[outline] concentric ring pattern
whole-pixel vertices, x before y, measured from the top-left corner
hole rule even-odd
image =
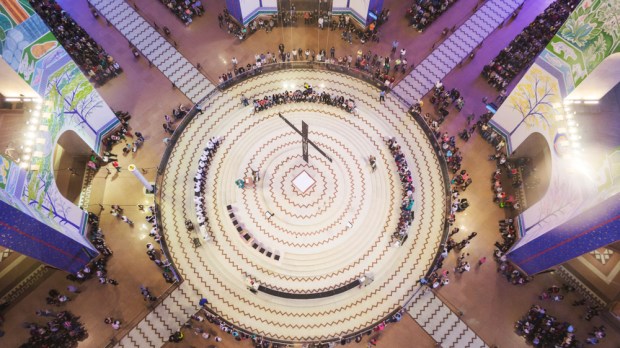
[[[378,91],[370,85],[341,74],[309,70],[291,70],[260,75],[239,84],[209,100],[204,113],[195,117],[181,135],[173,150],[164,175],[161,197],[162,224],[169,250],[179,271],[196,295],[208,298],[210,307],[227,320],[245,329],[270,338],[289,341],[321,340],[355,332],[376,323],[411,297],[416,281],[429,269],[441,238],[445,211],[441,169],[430,142],[398,101],[388,95],[384,103],[378,103]],[[193,185],[199,154],[212,136],[222,137],[221,143],[210,163],[204,195],[212,241],[195,249],[191,241],[196,235],[185,231],[184,218],[195,220]],[[316,90],[353,99],[357,105],[355,113],[324,104],[305,102],[280,105],[259,112],[241,105],[241,94],[251,99],[299,88],[309,82]],[[392,247],[391,238],[397,227],[403,194],[397,169],[386,143],[388,137],[395,137],[406,156],[415,184],[415,220],[410,229],[408,240],[400,247]],[[347,284],[365,274],[374,280],[368,285],[326,298],[303,300],[292,300],[247,291],[247,279],[252,278],[267,287],[290,293],[320,293]],[[310,146],[309,164],[302,160],[302,137],[279,118],[280,113],[300,129],[302,120],[309,124],[309,139],[331,157],[332,163]],[[255,186],[237,187],[236,180],[252,176],[252,170],[258,170],[261,178]],[[251,237],[248,241],[241,236],[229,214],[228,205],[232,206],[234,219]],[[370,155],[377,157],[378,169],[373,173],[367,161]]]

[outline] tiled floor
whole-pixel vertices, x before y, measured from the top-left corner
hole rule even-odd
[[[99,213],[98,203],[103,203],[102,228],[115,254],[109,262],[109,273],[121,283],[114,288],[86,282],[80,293],[66,307],[82,317],[91,336],[81,346],[103,347],[111,338],[123,336],[132,325],[139,325],[122,343],[123,347],[141,346],[139,339],[155,346],[161,345],[169,331],[177,329],[206,290],[216,292],[222,298],[230,294],[222,290],[213,275],[224,276],[228,282],[238,281],[230,295],[247,299],[250,294],[243,291],[242,276],[249,269],[238,264],[238,274],[232,274],[220,263],[201,264],[208,256],[223,255],[235,248],[257,254],[236,234],[216,236],[214,244],[203,245],[204,252],[195,254],[184,229],[174,235],[168,231],[173,256],[187,255],[186,263],[194,265],[196,271],[206,282],[186,271],[187,281],[143,321],[149,310],[138,291],[139,284],[148,284],[157,296],[168,289],[157,269],[144,254],[144,246],[150,239],[137,204],[148,203],[137,181],[126,171],[109,176],[102,170],[93,180],[89,209]],[[410,311],[434,337],[428,336],[416,322],[407,318],[397,325],[390,325],[382,336],[379,347],[431,347],[436,340],[450,346],[456,332],[463,331],[462,337],[474,337],[442,306],[447,306],[489,346],[518,347],[525,345],[522,339],[513,333],[513,323],[534,303],[541,303],[554,315],[575,325],[582,341],[591,326],[603,323],[596,317],[590,324],[578,318],[583,310],[569,305],[577,296],[571,293],[564,302],[543,303],[536,298],[540,290],[562,281],[553,274],[539,275],[534,282],[521,287],[512,286],[496,273],[491,261],[461,276],[452,276],[450,285],[428,295],[428,302],[440,316],[429,317],[427,310]],[[174,106],[189,100],[180,90],[171,88],[170,80],[155,67],[149,68],[145,59],[135,60],[127,46],[127,40],[115,29],[92,17],[84,1],[58,0],[74,17],[125,68],[125,73],[98,90],[114,109],[130,111],[133,115],[131,125],[148,137],[140,152],[120,159],[123,166],[133,163],[148,170],[146,178],[152,180],[163,148],[162,116]],[[335,45],[337,54],[354,54],[360,44],[349,45],[339,39],[339,32],[321,31],[308,27],[278,29],[271,33],[260,32],[241,42],[217,28],[216,15],[225,6],[222,0],[207,3],[207,14],[186,27],[158,1],[136,0],[141,16],[151,23],[169,27],[181,53],[192,64],[200,63],[205,69],[204,74],[213,82],[224,71],[229,70],[231,56],[246,64],[256,52],[275,51],[280,41],[288,47],[328,48]],[[462,228],[457,240],[473,230],[479,233],[467,250],[472,264],[481,256],[491,257],[494,241],[499,238],[495,225],[506,213],[491,202],[491,193],[487,181],[494,164],[485,160],[491,148],[475,136],[468,143],[458,142],[465,154],[464,167],[470,171],[474,181],[465,195],[472,206],[458,217],[456,224]],[[484,112],[484,105],[478,102],[484,95],[494,99],[495,93],[479,76],[482,67],[550,2],[528,0],[517,18],[509,21],[488,36],[474,58],[448,72],[443,81],[446,86],[459,88],[466,99],[466,106],[460,114],[453,110],[441,128],[454,134],[465,126],[465,114]],[[460,27],[470,16],[478,0],[460,0],[423,34],[407,28],[403,14],[408,1],[386,0],[384,5],[392,9],[392,17],[382,30],[380,43],[366,44],[362,49],[388,54],[391,41],[397,37],[416,65],[430,54],[434,43],[442,40],[442,28]],[[26,340],[27,332],[19,327],[23,321],[42,321],[32,314],[44,305],[45,294],[51,288],[63,289],[68,283],[60,272],[54,272],[39,288],[5,314],[3,346],[13,347]],[[247,173],[247,164],[256,159],[251,152],[232,159],[220,182],[232,196],[219,197],[222,203],[245,198],[259,209],[266,199],[239,196],[243,191],[230,187],[240,174]],[[390,113],[403,115],[398,107],[389,106],[385,110],[375,102],[379,93],[368,88],[350,89],[339,81],[325,87],[355,95],[367,117]],[[228,92],[210,101],[220,118],[230,118],[231,123],[204,120],[215,128],[200,130],[209,134],[230,130],[233,120],[251,116],[240,107],[223,109],[222,105],[234,102]],[[132,229],[109,215],[109,204],[124,204],[128,217],[139,223]],[[123,328],[117,333],[103,323],[103,318],[110,315],[123,319]],[[247,84],[232,88],[242,90],[254,87],[261,92],[283,88],[280,82],[258,86]],[[352,298],[377,290],[386,273],[365,289],[351,289]],[[617,331],[609,330],[607,339],[599,347],[613,347],[620,339]],[[255,143],[235,144],[234,148],[252,150],[266,140],[254,137]],[[269,329],[245,318],[235,318],[235,322],[263,330]],[[307,109],[310,119],[323,120],[317,113],[327,110],[313,106]],[[232,313],[220,298],[214,297],[211,301],[228,316]],[[259,266],[275,263],[258,253],[252,261]],[[296,81],[321,80],[314,72],[311,76],[290,75]],[[392,120],[411,130],[413,122],[397,117]],[[410,293],[389,283],[386,291],[400,291],[400,298]],[[428,263],[428,255],[435,250],[421,250],[419,261]],[[237,346],[228,335],[224,337],[221,347]],[[323,125],[315,126],[312,122],[309,129],[329,134]],[[175,209],[191,209],[190,201],[182,201]],[[257,124],[273,110],[253,116]],[[267,302],[267,296],[259,294],[252,304]],[[342,331],[369,319],[338,326]],[[445,264],[452,268],[457,255],[451,254]],[[238,129],[230,133],[231,140],[237,134],[251,130]],[[436,324],[444,318],[451,320],[447,327]],[[406,245],[397,250],[406,261]],[[279,231],[283,240],[292,241],[293,237]],[[252,221],[248,212],[239,215],[245,221]],[[376,173],[388,179],[391,174],[380,170]],[[412,240],[410,246],[421,246],[422,240]],[[290,263],[287,254],[283,253],[282,264]],[[425,267],[412,268],[408,271],[420,273]],[[184,168],[186,178],[195,167]],[[188,337],[187,344],[202,345]],[[372,185],[387,185],[371,178]],[[223,216],[220,224],[232,226]],[[366,152],[379,151],[375,148],[361,148]],[[350,162],[362,163],[362,159],[353,157]],[[389,130],[390,126],[385,123],[378,129]],[[290,154],[297,156],[300,150],[293,148]],[[341,141],[352,142],[346,133]],[[310,163],[323,166],[318,158]],[[405,281],[413,283],[417,277],[413,276]],[[394,105],[395,101],[388,97],[388,105]],[[283,126],[274,122],[267,127]],[[317,263],[312,270],[317,271],[321,264]],[[418,216],[420,223],[428,217]],[[292,288],[290,281],[282,287]],[[316,288],[327,286],[318,282]],[[340,301],[352,301],[341,296]],[[270,179],[263,177],[263,185]]]
[[[162,220],[169,248],[181,273],[194,290],[210,299],[210,307],[225,318],[251,331],[283,340],[322,340],[361,330],[389,314],[409,297],[417,280],[428,270],[440,240],[445,215],[444,194],[439,166],[431,146],[417,125],[408,118],[403,107],[390,97],[382,106],[375,105],[376,89],[354,79],[332,72],[295,70],[261,75],[237,85],[212,99],[204,114],[195,117],[181,136],[172,153],[162,188]],[[242,94],[250,98],[283,91],[282,83],[299,86],[305,82],[322,91],[343,95],[356,101],[357,113],[352,115],[338,108],[312,103],[289,104],[254,113],[252,107],[241,107],[239,101]],[[192,246],[191,238],[174,227],[194,217],[193,184],[200,151],[212,136],[222,136],[223,140],[210,164],[205,198],[212,241],[197,249]],[[407,156],[416,188],[416,220],[410,231],[412,238],[400,248],[390,247],[391,235],[397,228],[402,194],[396,167],[385,142],[388,136],[395,136]],[[314,293],[326,291],[351,282],[367,272],[374,274],[374,282],[360,290],[351,290],[341,295],[305,301],[278,299],[262,293],[255,295],[246,290],[244,279],[249,276],[267,287],[293,293]],[[310,138],[335,160],[329,163],[310,148],[310,164],[305,164],[301,158],[301,140],[278,116],[282,112],[293,124],[299,124],[302,119],[310,125]],[[317,181],[313,191],[301,196],[293,187],[292,179],[303,170],[310,171]],[[260,169],[262,178],[255,188],[238,189],[233,181],[250,175],[250,168]],[[238,223],[254,237],[248,242],[240,236],[228,215],[230,203]],[[366,159],[372,153],[378,158],[379,170],[371,172]],[[281,256],[279,262],[265,256],[270,250]],[[262,255],[251,247],[255,242],[267,250]],[[268,211],[276,216],[265,217]]]

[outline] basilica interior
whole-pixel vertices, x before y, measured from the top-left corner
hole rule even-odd
[[[620,33],[615,19],[620,10],[620,0],[213,0],[0,0],[0,346],[5,347],[316,347],[527,347],[620,346],[620,204],[619,193]]]

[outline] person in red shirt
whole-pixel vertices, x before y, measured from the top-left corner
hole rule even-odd
[[[120,172],[121,171],[121,167],[117,161],[113,161],[115,162],[112,162],[113,167],[118,171],[116,172]]]

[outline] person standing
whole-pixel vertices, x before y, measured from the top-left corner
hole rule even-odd
[[[384,102],[385,100],[385,91],[383,88],[380,92],[379,100],[380,102]]]
[[[113,166],[117,171],[119,174],[121,171],[121,167],[117,161],[113,161],[112,164]]]
[[[392,43],[392,47],[391,52],[393,54],[395,53],[399,45],[399,42],[396,40],[395,39]]]
[[[376,171],[377,166],[376,163],[376,157],[372,155],[369,157],[369,161],[372,169],[372,172]]]

